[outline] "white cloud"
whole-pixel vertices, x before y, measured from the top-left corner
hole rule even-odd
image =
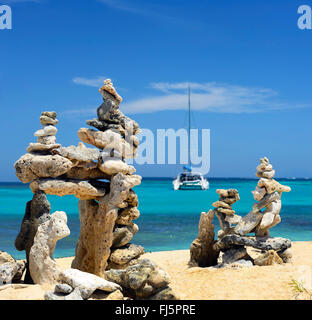
[[[129,13],[147,17],[150,18],[164,21],[170,23],[182,25],[186,25],[193,28],[200,24],[198,20],[194,21],[189,21],[191,20],[185,18],[180,18],[171,14],[169,15],[165,13],[169,9],[159,5],[155,6],[150,2],[146,1],[144,8],[140,3],[136,3],[132,0],[125,1],[115,0],[98,0],[98,1],[111,8],[116,10],[128,12]],[[172,7],[170,11],[175,12],[174,7]]]
[[[193,83],[181,82],[173,83],[160,82],[156,83],[152,83],[148,86],[156,91],[154,95],[128,102],[121,103],[121,110],[127,114],[141,114],[172,110],[186,110],[188,107],[188,98],[187,89],[189,84],[191,89],[191,100],[192,110],[206,112],[239,114],[240,113],[256,113],[287,109],[310,107],[310,105],[298,104],[299,103],[291,104],[280,100],[278,92],[271,89],[223,84],[219,84],[215,82],[203,83],[191,82]],[[71,110],[65,111],[66,114],[94,114],[96,107],[90,108]],[[75,78],[78,79],[84,79],[78,82],[81,84],[98,86],[99,79],[93,79]]]
[[[73,82],[76,84],[77,84],[94,87],[99,87],[103,86],[103,83],[106,78],[107,77],[101,76],[100,76],[96,78],[91,78],[77,77],[73,78]]]
[[[191,91],[191,96],[192,110],[222,113],[253,113],[292,108],[299,107],[304,107],[304,105],[291,105],[278,100],[278,93],[272,89],[262,88],[256,88],[213,83],[190,83]],[[188,83],[184,82],[174,83],[164,83],[153,83],[149,86],[161,92],[163,95],[157,95],[122,104],[122,108],[126,114],[137,113],[148,113],[169,110],[185,110],[188,106],[188,97],[187,93]]]
[[[4,2],[7,4],[20,3],[31,2],[36,3],[40,3],[46,0],[5,0]]]

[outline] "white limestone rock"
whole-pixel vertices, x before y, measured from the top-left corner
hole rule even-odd
[[[31,276],[35,284],[54,284],[58,281],[60,272],[57,267],[56,263],[53,258],[53,255],[57,241],[69,235],[70,231],[67,225],[67,217],[65,212],[56,212],[51,215],[51,219],[39,226],[36,235],[34,239],[34,243],[30,251],[29,258],[29,267]]]
[[[87,200],[105,196],[105,188],[97,187],[93,186],[90,182],[78,180],[48,179],[40,179],[34,181],[30,184],[30,188],[34,193],[39,190],[43,191],[47,194],[61,196],[69,195],[73,195],[78,198],[82,200]]]
[[[14,165],[16,172],[17,177],[24,183],[28,183],[36,179],[40,178],[57,177],[62,175],[69,171],[73,167],[73,163],[69,160],[60,156],[56,155],[38,155],[27,153],[18,160]]]
[[[46,126],[42,129],[39,130],[34,133],[35,136],[37,137],[54,136],[55,136],[58,130],[55,126],[49,125],[47,126]]]

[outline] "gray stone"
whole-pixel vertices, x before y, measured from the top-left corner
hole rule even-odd
[[[113,250],[110,256],[110,262],[111,262],[118,265],[124,265],[130,262],[131,260],[136,259],[141,256],[144,252],[144,248],[141,246],[133,244],[129,244],[125,246],[115,250]]]
[[[45,116],[46,116],[53,119],[56,119],[57,115],[58,114],[54,111],[45,111],[40,115]]]
[[[281,195],[277,192],[275,192],[271,194],[268,194],[261,200],[253,205],[252,211],[247,214],[236,226],[233,232],[239,235],[245,235],[249,233],[257,227],[257,226],[261,221],[263,216],[260,210],[266,207],[272,202],[278,200],[280,200]]]
[[[74,289],[69,285],[65,283],[57,283],[55,287],[54,292],[57,293],[70,294]]]
[[[193,267],[197,266],[202,267],[207,267],[212,266],[217,264],[219,254],[219,250],[216,250],[214,246],[215,242],[214,236],[215,238],[214,225],[212,224],[215,211],[211,210],[208,213],[202,212],[200,217],[199,224],[199,230],[197,238],[192,242],[190,249],[190,257],[189,266]]]
[[[40,123],[43,125],[56,125],[58,124],[58,120],[50,117],[46,115],[42,115],[40,118]]]
[[[51,151],[54,149],[60,148],[62,146],[59,144],[50,144],[34,143],[30,143],[27,149],[28,154],[29,153],[38,152],[46,153]]]
[[[24,271],[26,267],[26,265],[25,261],[21,260],[20,261],[8,262],[0,265],[0,285],[4,285],[9,284],[13,282],[17,282],[21,280]]]
[[[105,272],[105,278],[111,281],[115,282],[124,287],[128,294],[132,297],[138,299],[145,299],[152,296],[158,292],[162,289],[167,288],[170,281],[169,275],[165,271],[160,268],[154,263],[148,259],[144,259],[137,264],[130,266],[125,270],[109,270]]]
[[[180,300],[180,298],[176,295],[172,289],[173,288],[168,287],[158,292],[154,295],[149,298],[149,300],[168,300]]]
[[[26,251],[27,266],[25,278],[25,283],[33,284],[32,278],[31,278],[28,265],[29,261],[29,255],[31,248],[33,245],[35,236],[37,232],[39,226],[47,221],[49,221],[50,217],[51,206],[44,192],[38,190],[34,195],[32,200],[27,203],[26,208],[25,214],[21,226],[20,231],[15,241],[15,246],[18,251]]]
[[[287,263],[292,261],[292,258],[293,256],[291,248],[289,248],[283,251],[278,252],[279,257],[282,259],[284,263]]]
[[[215,244],[220,250],[224,251],[233,247],[234,246],[249,246],[261,250],[267,251],[271,250],[278,251],[282,251],[290,247],[291,247],[291,242],[289,239],[281,238],[269,238],[251,237],[241,236],[234,234],[226,235]]]
[[[113,233],[113,242],[112,247],[114,248],[118,248],[122,247],[130,242],[135,234],[137,233],[139,229],[137,225],[133,223],[130,225],[120,227],[116,227]]]
[[[225,251],[222,257],[222,263],[225,264],[230,264],[245,257],[247,253],[247,250],[244,248],[246,247],[235,247]]]

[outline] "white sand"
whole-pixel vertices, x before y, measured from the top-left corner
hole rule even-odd
[[[257,300],[286,300],[295,299],[294,295],[289,284],[291,280],[299,276],[300,267],[304,266],[304,268],[312,273],[312,242],[294,242],[292,248],[294,256],[292,263],[273,266],[255,266],[250,268],[236,269],[189,268],[187,265],[189,258],[189,250],[173,251],[146,253],[144,257],[152,260],[169,273],[171,277],[171,286],[180,297],[181,299],[216,300],[225,300],[229,299],[240,300],[252,299]],[[20,289],[15,289],[11,288],[0,291],[0,300],[6,299],[21,300],[34,300],[43,299],[45,290],[38,285]],[[70,268],[72,258],[57,259],[58,266],[62,269]],[[310,298],[302,295],[301,298]]]

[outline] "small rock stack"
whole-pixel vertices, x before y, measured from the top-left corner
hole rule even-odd
[[[219,238],[223,234],[229,232],[232,224],[237,224],[242,218],[234,213],[236,212],[232,209],[232,205],[240,199],[238,191],[235,189],[230,189],[226,190],[222,189],[217,189],[216,192],[219,196],[219,201],[213,202],[212,206],[216,208],[214,211],[219,220],[222,230],[219,234]]]
[[[275,171],[270,163],[268,158],[265,157],[260,160],[260,165],[258,166],[256,175],[260,178],[256,187],[256,190],[252,192],[255,200],[259,202],[254,204],[252,211],[241,220],[239,224],[235,227],[234,232],[239,235],[245,235],[251,232],[255,232],[256,236],[262,236],[269,237],[269,229],[281,222],[280,212],[281,208],[281,197],[283,192],[290,192],[292,188],[282,185],[274,179]],[[264,208],[266,208],[264,212],[260,212]]]
[[[278,224],[281,220],[280,216],[282,192],[289,192],[291,189],[287,186],[282,185],[273,179],[275,172],[269,162],[269,158],[264,157],[257,168],[257,177],[260,178],[255,191],[252,192],[256,201],[251,211],[243,218],[235,214],[232,205],[240,198],[237,190],[233,189],[226,190],[220,189],[216,191],[219,195],[220,199],[212,205],[217,209],[212,210],[208,213],[209,219],[203,219],[203,213],[200,222],[200,229],[201,239],[207,239],[205,247],[210,249],[205,251],[205,261],[209,261],[216,260],[216,253],[223,252],[222,258],[216,266],[226,266],[237,267],[257,265],[261,266],[266,265],[288,263],[292,257],[291,248],[291,240],[282,238],[269,238],[269,229]],[[198,257],[203,256],[202,251],[204,241],[200,240],[200,246],[195,239],[191,247],[191,257],[190,264],[201,266]],[[213,213],[215,213],[219,220],[221,229],[218,233],[218,241],[214,241],[214,228],[212,224]],[[246,246],[259,250],[260,255],[253,258],[247,253]],[[255,237],[246,235],[253,232],[255,233]]]
[[[51,152],[51,150],[58,148],[62,145],[56,143],[56,138],[55,136],[57,132],[57,128],[55,127],[58,123],[58,120],[56,118],[57,115],[56,112],[43,112],[40,118],[40,122],[43,127],[43,129],[37,131],[34,135],[38,137],[37,139],[37,143],[31,143],[27,149],[29,153],[33,152],[37,152],[45,154]]]

